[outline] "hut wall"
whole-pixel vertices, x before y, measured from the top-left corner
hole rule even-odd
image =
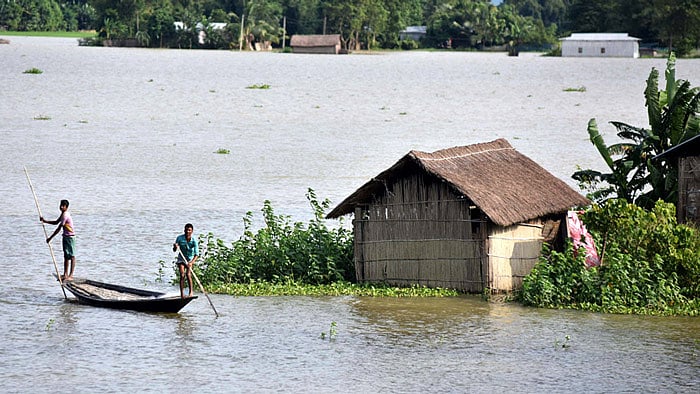
[[[469,201],[458,197],[446,184],[428,176],[414,175],[399,180],[387,187],[387,191],[367,207],[356,210],[354,226],[355,236],[355,257],[356,271],[359,280],[370,282],[383,282],[396,285],[420,284],[430,287],[447,287],[469,292],[479,292],[483,289],[485,273],[482,268],[486,260],[484,251],[485,223],[478,217],[472,217],[477,210],[470,209]]]
[[[538,224],[519,224],[507,227],[492,226],[489,232],[488,250],[489,286],[494,291],[510,291],[521,287],[523,278],[532,270],[540,255],[543,240],[542,233],[543,226]]]
[[[339,46],[333,45],[327,46],[294,46],[292,49],[293,53],[304,54],[338,54],[339,50]]]
[[[700,156],[691,156],[687,157],[683,157],[679,159],[679,180],[678,185],[679,195],[677,214],[679,222],[688,223],[694,223],[700,225]]]

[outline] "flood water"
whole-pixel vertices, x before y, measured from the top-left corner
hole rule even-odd
[[[514,304],[487,303],[475,296],[441,299],[397,299],[341,297],[238,297],[211,295],[221,317],[217,318],[203,296],[174,316],[98,309],[67,302],[52,275],[54,269],[23,167],[29,171],[45,217],[56,219],[60,199],[69,199],[77,234],[77,276],[137,287],[177,292],[177,288],[156,281],[161,259],[171,276],[172,244],[186,222],[193,222],[196,234],[211,232],[229,242],[241,236],[245,211],[258,212],[267,198],[278,212],[305,221],[312,213],[304,196],[308,187],[335,204],[413,149],[427,151],[503,138],[567,183],[577,167],[600,168],[602,163],[587,138],[587,121],[595,116],[607,141],[615,139],[610,120],[646,127],[643,93],[650,68],[665,69],[664,59],[609,59],[551,58],[525,53],[518,57],[486,53],[407,52],[341,56],[79,47],[74,39],[5,37],[12,43],[0,46],[0,169],[0,214],[6,221],[2,241],[5,280],[0,296],[0,392],[525,392],[698,392],[700,388],[700,320],[696,318],[663,318],[524,308]],[[678,60],[677,76],[700,86],[700,60]],[[25,74],[31,67],[43,70],[43,74]],[[54,242],[57,257],[61,258],[59,241]],[[270,89],[247,89],[267,83]]]

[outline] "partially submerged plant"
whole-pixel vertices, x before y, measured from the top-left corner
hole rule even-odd
[[[252,84],[254,85],[247,86],[246,89],[270,89],[271,86],[268,84]]]
[[[42,74],[43,72],[42,70],[33,67],[33,68],[28,69],[23,72],[25,74]]]
[[[334,320],[330,323],[330,327],[327,335],[326,332],[322,332],[320,336],[322,340],[325,340],[327,336],[329,340],[330,341],[334,340],[337,335],[337,324]]]

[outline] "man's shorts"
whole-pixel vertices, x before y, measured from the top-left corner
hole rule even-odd
[[[67,259],[71,258],[75,256],[75,237],[73,236],[66,236],[62,237],[62,245],[64,257],[64,259]]]

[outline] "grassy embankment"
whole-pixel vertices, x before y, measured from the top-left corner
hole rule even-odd
[[[91,38],[96,36],[96,32],[94,31],[61,32],[59,31],[54,32],[42,31],[0,31],[0,36],[19,36],[42,37],[72,38]]]

